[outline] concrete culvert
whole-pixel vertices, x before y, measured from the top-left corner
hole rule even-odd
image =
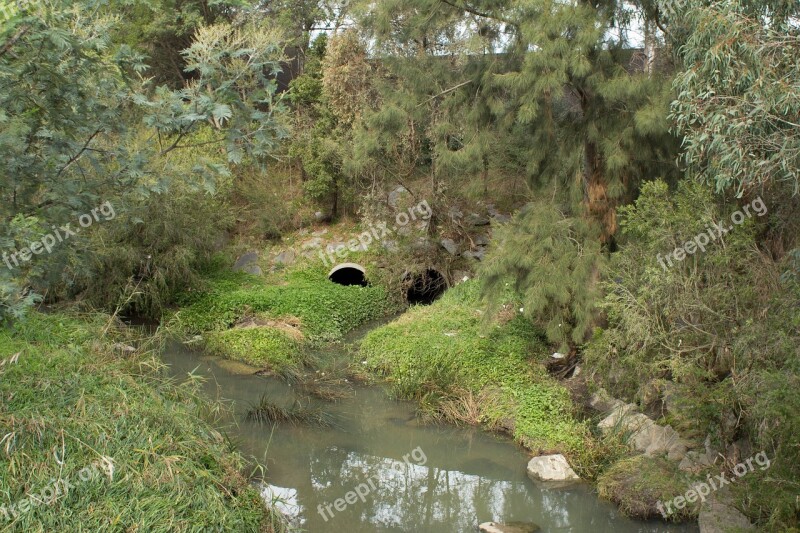
[[[328,278],[333,282],[341,285],[350,286],[367,286],[367,284],[365,269],[360,265],[353,263],[342,263],[333,268],[328,275]]]
[[[422,272],[414,274],[405,274],[404,281],[407,287],[406,294],[406,299],[409,304],[428,305],[432,303],[442,295],[447,288],[447,283],[443,275],[435,269],[428,269]]]

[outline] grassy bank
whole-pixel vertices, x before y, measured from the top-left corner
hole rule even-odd
[[[277,518],[272,516],[242,473],[243,461],[200,415],[211,407],[198,397],[191,384],[178,386],[160,376],[161,361],[155,355],[124,352],[113,347],[114,328],[102,335],[109,317],[93,316],[79,318],[34,313],[12,331],[0,329],[0,400],[0,529],[11,531],[99,531],[107,529],[131,531],[279,531]]]
[[[347,332],[367,322],[398,311],[399,307],[381,286],[364,287],[339,285],[328,281],[325,269],[318,265],[304,265],[294,269],[261,277],[221,270],[211,274],[202,290],[186,296],[183,307],[170,322],[185,334],[202,334],[207,349],[215,354],[281,372],[300,366],[304,363],[303,347],[341,340]]]
[[[512,312],[505,323],[484,327],[476,282],[467,282],[453,288],[431,306],[413,308],[396,321],[369,333],[361,343],[361,357],[370,371],[388,377],[398,397],[418,399],[431,415],[450,421],[483,425],[491,429],[507,431],[530,450],[578,452],[588,435],[585,425],[575,419],[568,391],[547,374],[543,366],[534,361],[546,352],[546,347],[523,319]]]

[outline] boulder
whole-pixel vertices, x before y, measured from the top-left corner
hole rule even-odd
[[[301,248],[305,250],[305,249],[320,248],[324,240],[320,237],[314,237],[305,241],[301,244]]]
[[[661,426],[648,419],[649,423],[645,423],[641,428],[632,435],[633,444],[636,450],[643,452],[648,456],[650,456],[668,453],[672,447],[680,443],[680,435],[670,426]]]
[[[277,255],[274,259],[274,263],[284,265],[290,265],[294,263],[296,259],[296,253],[292,250],[286,250],[288,251],[283,251]]]
[[[628,424],[634,421],[627,422],[623,426],[623,419],[627,418],[630,413],[636,414],[636,404],[623,404],[621,403],[612,409],[610,414],[605,418],[599,422],[598,427],[603,433],[608,433],[616,428],[627,429]]]
[[[603,432],[622,431],[630,434],[629,444],[636,450],[650,456],[668,453],[681,442],[679,434],[670,426],[660,426],[644,414],[637,412],[635,404],[626,404],[615,407],[608,416],[599,423],[598,428]],[[673,456],[680,455],[681,449],[675,448]]]
[[[474,251],[466,251],[461,254],[463,258],[464,257],[470,259],[474,259],[480,261],[484,258],[485,254],[485,249],[480,248]]]
[[[688,450],[687,442],[682,439],[674,443],[673,443],[667,451],[667,456],[669,460],[674,461],[682,461]]]
[[[700,533],[727,533],[733,531],[739,531],[754,530],[755,528],[745,516],[733,506],[714,497],[710,497],[702,506],[698,518],[698,522]]]
[[[136,348],[132,346],[121,343],[116,343],[112,346],[114,350],[119,352],[123,354],[130,354],[136,352]]]
[[[236,261],[233,266],[233,271],[244,271],[246,266],[252,264],[257,263],[259,257],[257,252],[252,251],[241,255]]]
[[[474,236],[472,240],[475,245],[476,246],[480,247],[484,247],[489,245],[489,239],[488,235],[484,234],[479,234],[475,236]]]
[[[239,270],[252,275],[259,276],[263,275],[263,272],[259,265],[255,264],[248,264],[243,267]]]
[[[540,530],[539,526],[533,523],[523,522],[510,522],[506,523],[486,522],[479,525],[478,528],[480,532],[489,533],[533,533]]]
[[[445,238],[446,239],[441,239],[440,244],[449,254],[453,255],[457,255],[459,251],[459,248],[457,244],[453,239]]]
[[[564,456],[560,454],[555,454],[535,457],[530,460],[527,466],[527,472],[529,477],[534,480],[561,485],[580,481],[580,479],[571,467]]]
[[[693,450],[687,452],[680,462],[679,467],[680,470],[688,472],[698,472],[707,467],[711,466],[712,462],[708,460],[707,455]]]
[[[403,186],[399,186],[388,194],[388,202],[390,206],[394,209],[398,209],[398,205],[402,197],[408,194],[408,190]]]
[[[603,413],[607,413],[625,404],[620,400],[611,397],[605,389],[600,389],[593,394],[589,400],[589,406],[596,411]]]
[[[474,227],[485,226],[490,225],[490,219],[484,216],[480,215],[476,213],[472,213],[467,216],[466,220],[467,224],[468,224]]]

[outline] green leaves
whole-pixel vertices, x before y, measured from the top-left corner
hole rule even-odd
[[[548,340],[559,345],[562,351],[585,341],[591,330],[596,314],[595,306],[599,297],[597,278],[604,261],[597,235],[584,220],[565,216],[549,201],[541,201],[529,205],[508,225],[496,231],[495,244],[481,267],[484,297],[494,311],[506,304],[522,307],[525,316],[546,331]]]
[[[738,196],[753,188],[777,182],[787,184],[796,194],[800,188],[800,88],[791,81],[800,78],[800,66],[796,60],[800,52],[800,32],[796,27],[780,25],[780,18],[770,24],[751,14],[744,6],[734,3],[692,7],[683,15],[693,30],[680,51],[687,67],[674,81],[679,96],[673,104],[671,117],[675,121],[677,132],[684,136],[684,159],[690,177],[701,179],[713,185],[718,192],[734,190]]]
[[[227,148],[227,160],[236,165],[247,156],[258,158],[268,155],[285,134],[277,117],[284,109],[275,97],[274,77],[282,54],[280,34],[255,22],[237,26],[223,24],[199,29],[185,56],[190,69],[197,74],[191,83],[178,90],[152,86],[139,75],[145,68],[143,55],[111,39],[119,34],[122,18],[104,13],[103,6],[92,0],[78,2],[60,1],[31,5],[37,16],[24,18],[25,31],[17,33],[0,58],[0,103],[2,127],[0,138],[0,219],[4,221],[0,235],[15,244],[6,222],[16,215],[39,218],[45,227],[67,223],[94,207],[100,198],[109,199],[122,211],[139,207],[152,195],[165,194],[176,186],[213,193],[229,171],[218,159],[220,148]],[[62,280],[72,286],[92,261],[95,249],[78,239],[61,246],[61,253],[38,259],[37,269],[14,273],[20,286],[32,284],[44,292]],[[178,152],[202,145],[208,155],[183,159]]]

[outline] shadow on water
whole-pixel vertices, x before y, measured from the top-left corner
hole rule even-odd
[[[391,400],[381,387],[355,386],[353,396],[324,406],[338,420],[334,429],[285,424],[274,426],[243,422],[243,413],[264,394],[290,402],[298,396],[294,387],[277,379],[253,375],[254,368],[201,354],[178,343],[171,343],[163,356],[174,376],[184,376],[193,370],[209,379],[204,386],[211,397],[233,401],[236,420],[228,420],[224,430],[235,440],[243,454],[267,465],[267,480],[273,493],[282,497],[284,509],[297,514],[296,523],[306,531],[377,532],[402,531],[425,532],[474,532],[478,523],[489,521],[518,521],[538,523],[542,531],[601,532],[697,532],[697,527],[633,521],[622,517],[614,506],[597,498],[591,487],[582,485],[556,490],[543,489],[526,477],[525,467],[528,455],[508,439],[472,429],[421,425],[414,416],[413,404]],[[351,503],[336,509],[335,501],[358,489],[362,494]],[[330,347],[332,360],[342,353],[342,346]],[[351,340],[365,332],[369,326],[349,336]]]

